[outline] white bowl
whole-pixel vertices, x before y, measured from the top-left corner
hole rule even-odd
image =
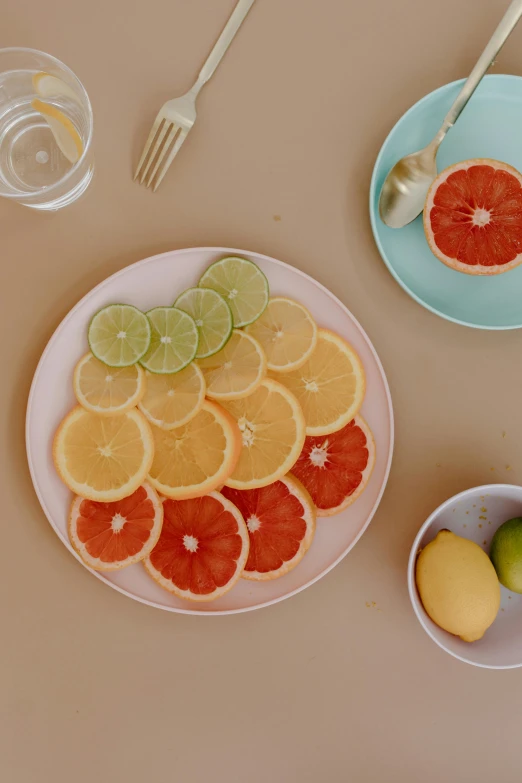
[[[501,585],[501,607],[497,617],[482,639],[472,643],[467,643],[440,628],[429,618],[422,605],[415,582],[415,565],[418,552],[432,540],[442,528],[478,543],[488,554],[492,537],[500,525],[511,518],[522,516],[522,487],[504,484],[492,484],[469,489],[447,500],[435,510],[421,527],[412,546],[408,566],[408,585],[411,602],[418,619],[426,632],[441,648],[460,660],[476,666],[494,669],[508,669],[522,666],[522,595],[510,592]]]

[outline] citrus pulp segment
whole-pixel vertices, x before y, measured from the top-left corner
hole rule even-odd
[[[90,323],[88,330],[88,340],[91,351],[96,358],[110,367],[124,367],[132,365],[139,361],[149,348],[151,336],[151,328],[146,315],[133,306],[125,304],[112,304],[103,308],[95,314]]]
[[[215,290],[223,296],[231,308],[233,317],[234,327],[239,328],[254,322],[261,314],[267,306],[269,294],[269,285],[266,277],[256,264],[246,259],[238,257],[228,257],[219,260],[210,265],[199,281],[199,287]]]
[[[140,561],[149,555],[159,538],[163,520],[163,506],[155,490],[149,484],[145,483],[123,500],[115,502],[99,502],[77,497],[73,501],[69,516],[68,530],[71,544],[86,565],[97,570],[117,570]]]
[[[186,313],[174,307],[158,307],[146,312],[151,326],[151,339],[148,351],[140,360],[141,365],[152,373],[165,374],[179,372],[193,360],[197,352],[198,344],[198,331],[194,320]]]
[[[248,556],[249,540],[247,529],[240,512],[234,505],[218,492],[189,500],[164,500],[164,522],[160,539],[144,564],[148,573],[160,586],[182,598],[194,601],[213,601],[228,592],[239,580]]]
[[[173,499],[187,499],[207,494],[224,484],[236,465],[241,449],[241,437],[236,423],[228,413],[215,403],[205,400],[199,412],[186,425],[166,431],[153,426],[152,430],[155,448],[154,458],[148,479],[160,494]]]

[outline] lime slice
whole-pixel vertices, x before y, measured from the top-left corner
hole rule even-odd
[[[180,295],[176,301],[174,306],[189,314],[194,320],[198,329],[199,337],[199,343],[196,358],[200,359],[208,357],[216,353],[223,348],[230,338],[233,327],[233,320],[231,310],[224,298],[214,290],[201,288],[191,288]]]
[[[186,313],[175,307],[157,307],[147,312],[147,316],[150,322],[152,332],[150,346],[146,354],[140,361],[143,367],[153,373],[162,374],[176,373],[184,368],[195,358],[198,347],[198,331],[194,319]]]
[[[52,133],[59,148],[66,158],[73,164],[77,162],[83,153],[83,142],[75,126],[67,116],[53,105],[34,98],[31,103],[33,109],[41,114],[45,119]]]
[[[268,303],[269,291],[268,281],[262,271],[251,261],[237,257],[227,257],[213,263],[205,272],[199,282],[199,287],[212,289],[222,295],[230,306],[233,315],[234,327],[239,328],[254,322],[264,311]]]
[[[135,364],[148,350],[151,338],[151,328],[146,315],[131,305],[114,304],[106,307],[96,313],[91,322],[88,329],[88,340],[91,351],[95,357],[110,367],[126,367]]]

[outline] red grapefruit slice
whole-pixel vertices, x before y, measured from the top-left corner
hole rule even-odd
[[[142,560],[149,555],[159,538],[163,520],[163,509],[160,499],[153,488],[145,483],[131,495],[123,500],[115,502],[99,502],[76,497],[72,503],[68,527],[71,544],[84,562],[90,567],[97,570],[117,570]]]
[[[522,176],[516,169],[502,162],[486,159],[474,159],[455,164],[439,174],[429,190],[424,211],[424,225],[426,237],[431,250],[438,259],[448,266],[458,271],[475,275],[495,275],[509,270],[522,263]]]
[[[292,473],[300,480],[309,493],[316,507],[318,516],[331,516],[340,512],[354,502],[366,487],[375,463],[375,443],[370,429],[362,417],[357,416],[351,422],[337,432],[325,437],[307,437],[299,459],[292,469]]]
[[[258,581],[275,579],[289,572],[300,562],[311,545],[315,532],[316,515],[313,503],[308,493],[296,479],[289,475],[262,489],[237,490],[226,487],[222,490],[223,494],[239,508],[248,528],[250,543],[250,552],[242,576],[243,578]]]
[[[213,601],[229,591],[239,579],[248,557],[249,545],[248,532],[241,513],[230,501],[217,492],[198,498],[186,500],[164,500],[164,525],[158,542],[148,558],[143,562],[150,575],[160,586],[182,598],[194,601]]]

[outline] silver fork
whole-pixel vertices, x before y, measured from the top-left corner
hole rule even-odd
[[[201,89],[213,74],[254,2],[254,0],[239,0],[225,27],[201,70],[193,87],[183,96],[168,101],[162,106],[155,119],[136,170],[134,179],[138,179],[148,187],[154,182],[153,189],[155,192],[188,135],[196,119],[196,99]]]

